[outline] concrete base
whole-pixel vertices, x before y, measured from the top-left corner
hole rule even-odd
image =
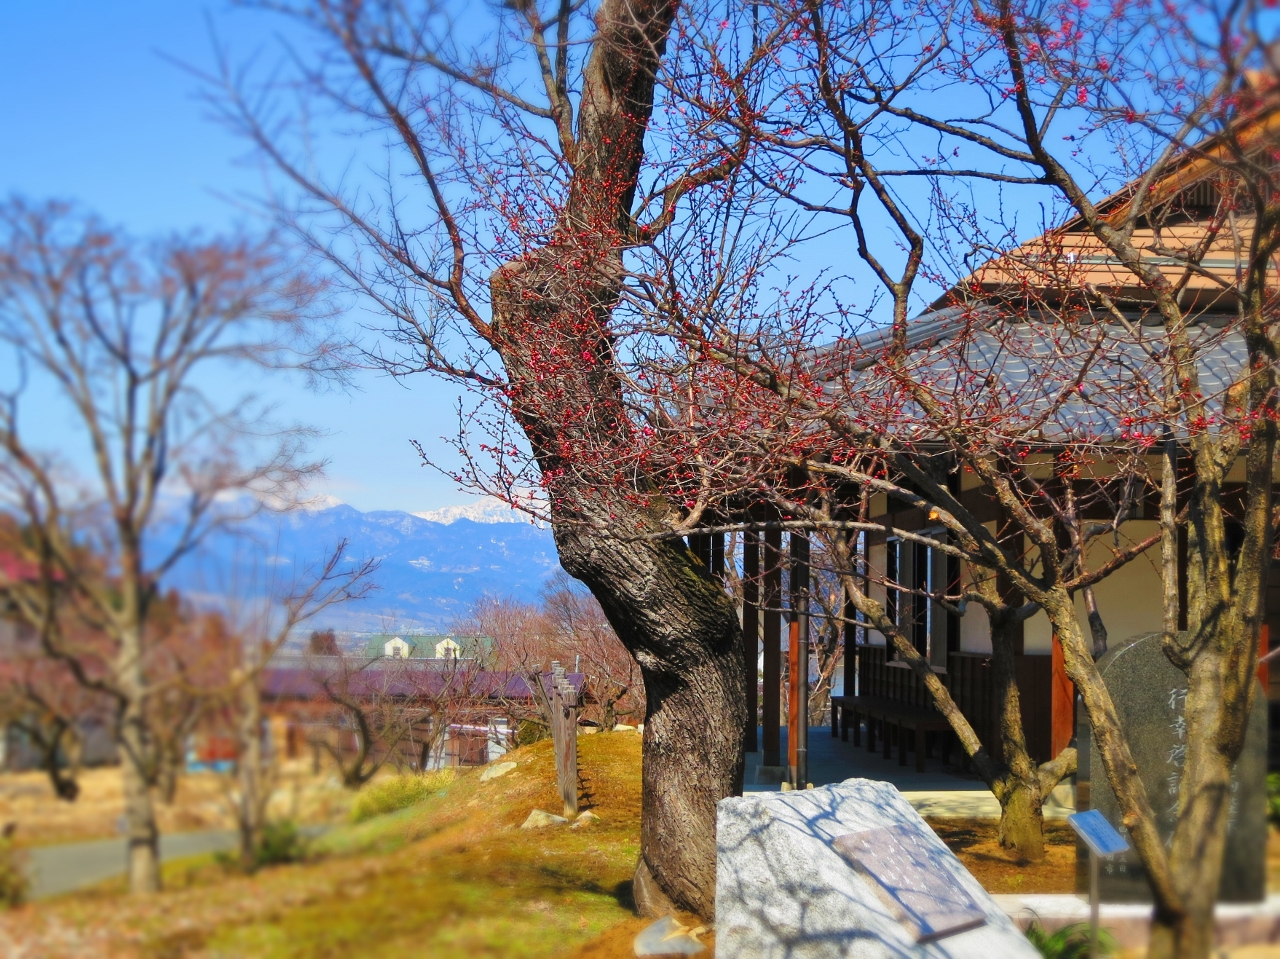
[[[1280,895],[1272,894],[1263,902],[1251,904],[1219,904],[1215,910],[1215,945],[1221,949],[1247,945],[1280,943]],[[1024,930],[1034,921],[1050,932],[1077,922],[1088,922],[1090,910],[1086,898],[1074,895],[1029,895],[998,895],[993,897],[1004,911]],[[1100,907],[1100,925],[1110,931],[1122,949],[1144,948],[1149,940],[1152,908],[1149,904],[1133,904],[1103,903]]]
[[[762,765],[755,768],[754,784],[779,784],[789,779],[789,769],[785,766],[766,766]]]

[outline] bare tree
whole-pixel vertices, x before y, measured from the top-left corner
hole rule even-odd
[[[40,767],[46,772],[55,795],[62,800],[74,802],[80,791],[78,779],[83,757],[84,727],[95,720],[109,721],[109,702],[85,689],[61,664],[46,657],[33,636],[29,648],[13,651],[0,662],[0,728],[15,728],[39,754]]]
[[[486,699],[492,694],[487,673],[476,659],[460,656],[432,659],[363,656],[340,652],[337,656],[312,656],[307,667],[320,692],[321,705],[311,718],[316,725],[312,745],[330,754],[345,787],[358,789],[388,763],[398,768],[408,765],[424,770],[441,763],[452,726],[472,719],[476,701]]]
[[[666,531],[682,522],[679,505],[652,501],[644,469],[628,470],[638,428],[627,405],[615,314],[628,276],[627,253],[660,237],[673,221],[684,198],[727,180],[747,144],[711,151],[645,147],[657,86],[678,4],[612,0],[590,5],[528,3],[506,8],[375,5],[316,0],[273,5],[315,30],[320,54],[286,82],[264,92],[228,65],[216,79],[225,118],[251,138],[305,199],[302,210],[281,196],[287,219],[388,317],[390,345],[373,358],[395,375],[435,372],[478,390],[485,408],[467,420],[463,446],[470,463],[465,480],[530,510],[545,504],[564,569],[590,587],[624,646],[639,662],[649,702],[645,731],[644,818],[635,890],[643,912],[660,912],[676,906],[709,916],[714,908],[715,802],[742,789],[745,682],[736,610],[720,585],[682,544],[609,535],[612,529]],[[316,100],[356,121],[363,132],[395,142],[385,203],[352,184],[324,178],[330,163],[309,155],[302,117],[315,116]],[[468,49],[450,27],[463,10],[487,41]],[[301,91],[306,101],[291,115],[286,91]]]
[[[113,700],[124,784],[131,891],[154,892],[160,884],[153,792],[157,784],[159,739],[148,708],[156,692],[152,655],[157,639],[150,620],[166,576],[216,527],[256,509],[264,496],[286,497],[318,469],[304,459],[306,430],[274,427],[248,398],[210,385],[241,370],[296,366],[318,302],[316,285],[287,265],[271,241],[179,239],[143,246],[62,204],[30,204],[14,199],[0,208],[0,341],[13,358],[16,377],[5,388],[0,408],[0,480],[6,507],[19,517],[44,583],[5,582],[5,591],[22,615],[39,630],[47,653],[67,664],[79,681]],[[26,403],[35,384],[73,417],[77,430],[56,446],[77,455],[64,459],[33,423]],[[59,624],[70,615],[107,636],[111,648],[101,675],[87,670]],[[56,582],[61,603],[50,603],[48,585]]]
[[[643,672],[649,701],[638,900],[644,910],[674,904],[711,913],[714,801],[741,788],[744,669],[740,634],[725,590],[678,540],[759,497],[801,525],[869,523],[867,512],[841,506],[850,489],[876,491],[940,514],[945,542],[983,571],[964,595],[991,616],[1006,720],[998,747],[983,745],[882,602],[855,584],[856,560],[844,565],[848,588],[930,689],[993,787],[1034,850],[1041,797],[1072,765],[1069,751],[1037,767],[1022,747],[1008,630],[1035,608],[1050,616],[1107,757],[1104,765],[1135,824],[1150,823],[1091,660],[1102,623],[1084,639],[1073,601],[1149,544],[1136,544],[1096,567],[1086,558],[1149,487],[1148,432],[1086,439],[1082,452],[1137,479],[1097,488],[1100,534],[1065,491],[1049,506],[1035,456],[1047,455],[1043,430],[1072,398],[1068,366],[1089,369],[1106,344],[1094,322],[1055,352],[1057,393],[1022,417],[983,369],[964,365],[941,392],[907,340],[911,312],[948,293],[964,318],[954,356],[983,336],[977,310],[993,298],[1020,318],[1084,325],[1074,307],[1117,315],[1154,305],[1171,338],[1152,383],[1164,385],[1163,427],[1196,431],[1193,505],[1217,496],[1230,449],[1208,430],[1188,346],[1184,275],[1201,275],[1204,253],[1147,233],[1148,191],[1197,158],[1237,179],[1219,224],[1237,215],[1241,274],[1225,281],[1251,308],[1251,360],[1261,372],[1230,407],[1250,429],[1250,556],[1267,555],[1271,418],[1267,266],[1272,247],[1266,154],[1227,132],[1257,106],[1244,75],[1270,69],[1250,3],[1165,25],[1148,8],[1044,10],[1024,4],[655,4],[608,0],[592,6],[526,4],[493,13],[487,43],[463,48],[448,6],[375,6],[315,0],[285,9],[317,30],[324,53],[266,96],[229,68],[221,76],[228,119],[252,137],[305,199],[287,219],[388,316],[391,342],[375,358],[397,376],[432,371],[472,386],[487,404],[463,420],[464,480],[534,510],[523,490],[543,496],[565,569],[588,585]],[[1201,567],[1217,598],[1241,596],[1247,622],[1213,614],[1195,623],[1236,623],[1233,639],[1206,640],[1205,687],[1241,688],[1253,662],[1243,651],[1257,620],[1256,568],[1236,584],[1218,507],[1204,507]],[[1007,197],[1027,208],[1043,197],[1054,237],[1072,216],[1125,276],[1099,284],[1063,251],[1025,251],[1026,270],[995,290],[975,267],[1014,252],[1021,225],[987,218]],[[326,164],[305,152],[316,99],[395,142],[383,198],[319,173]],[[1136,842],[1151,865],[1164,928],[1203,936],[1208,882],[1193,864],[1176,882],[1153,829],[1138,825]],[[796,283],[778,270],[836,229],[848,235],[858,274]],[[969,468],[994,495],[994,510],[966,511],[948,476]],[[1236,751],[1236,739],[1204,766],[1212,796]],[[1170,466],[1164,548],[1170,556],[1180,515]],[[1099,206],[1100,193],[1133,181],[1128,199]],[[281,90],[305,91],[292,126]],[[890,331],[874,348],[859,345],[872,324]],[[879,585],[896,594],[918,588],[881,574]],[[1150,409],[1153,394],[1105,395]],[[809,472],[796,488],[781,481],[795,467]],[[1093,466],[1060,463],[1056,480]]]
[[[526,686],[534,681],[530,678],[545,674],[553,661],[573,663],[573,650],[547,612],[546,607],[509,598],[486,596],[474,603],[468,616],[457,621],[454,628],[458,634],[483,637],[493,644],[486,663],[496,676],[520,677],[524,682],[517,682],[499,692],[503,708],[516,727],[517,742],[523,742],[521,733],[532,739],[548,735],[551,727],[545,697],[530,694]]]
[[[906,9],[897,4],[755,4],[707,34],[681,96],[700,111],[710,143],[730,142],[746,132],[764,146],[752,162],[759,181],[813,217],[818,236],[844,222],[864,272],[885,297],[880,334],[867,328],[875,310],[848,310],[829,287],[795,290],[769,330],[742,331],[726,323],[688,333],[724,366],[680,370],[667,395],[684,399],[694,379],[731,412],[707,419],[701,438],[720,435],[720,449],[700,447],[703,463],[762,464],[756,477],[739,464],[734,490],[762,477],[797,530],[816,525],[896,538],[962,558],[976,571],[970,583],[923,590],[885,570],[863,571],[854,557],[841,564],[851,599],[930,689],[1000,798],[1038,816],[1039,797],[1072,762],[1067,752],[1036,769],[1021,744],[1008,631],[1031,613],[1046,613],[1087,713],[1105,770],[1156,896],[1152,956],[1207,956],[1222,862],[1231,769],[1244,743],[1273,534],[1276,381],[1275,276],[1280,220],[1276,199],[1277,64],[1255,4],[1223,4],[1181,14],[1171,8],[1081,6],[1047,18],[1039,6],[1001,2]],[[1158,546],[1161,557],[1166,655],[1188,675],[1187,759],[1172,842],[1166,845],[1094,658],[1108,642],[1091,588],[1115,568]],[[913,644],[894,606],[922,601],[980,603],[990,619],[1002,718],[1000,757],[979,742]],[[760,25],[751,34],[777,40],[757,89],[768,110],[748,120],[734,110],[734,92],[700,78],[731,74],[748,19]],[[882,496],[929,517],[943,534],[873,522],[867,499]],[[1043,238],[1024,243],[1001,205],[1044,199]],[[1141,506],[1159,513],[1159,534],[1121,545],[1125,524]],[[1186,599],[1179,596],[1178,536],[1186,529]],[[735,419],[754,426],[736,446],[729,436]],[[912,325],[913,307],[951,307]],[[805,479],[789,486],[779,478],[799,466]],[[1116,547],[1098,563],[1093,557],[1108,538]],[[700,488],[727,486],[710,470]]]
[[[238,667],[223,690],[204,689],[205,695],[220,694],[235,718],[238,745],[236,771],[238,790],[235,803],[241,868],[249,872],[258,866],[270,801],[276,785],[277,757],[264,749],[263,674],[274,656],[303,624],[335,605],[363,598],[377,587],[369,578],[379,564],[370,558],[349,565],[345,541],[338,544],[314,570],[308,571],[281,596],[276,596],[248,622],[240,624],[238,641],[231,645],[241,658]],[[313,644],[327,648],[334,638],[332,630],[312,632]]]
[[[170,805],[175,799],[179,779],[185,767],[190,739],[200,724],[208,719],[219,698],[219,693],[231,680],[236,664],[236,642],[222,610],[196,610],[175,591],[170,591],[156,601],[149,612],[149,628],[154,638],[150,646],[148,676],[151,688],[146,704],[146,722],[154,737],[154,780],[157,797]]]

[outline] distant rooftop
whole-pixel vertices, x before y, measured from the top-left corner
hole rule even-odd
[[[448,635],[401,632],[372,635],[367,641],[364,648],[364,654],[367,659],[390,658],[419,659],[471,659],[492,649],[492,639],[482,636]]]

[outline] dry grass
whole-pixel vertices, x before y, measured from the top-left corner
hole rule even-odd
[[[988,891],[997,894],[1072,893],[1076,891],[1075,836],[1066,822],[1046,821],[1046,858],[1038,864],[1022,863],[998,845],[996,820],[974,819],[929,819],[929,824]],[[1267,855],[1268,891],[1280,893],[1280,830],[1271,827],[1268,838]]]
[[[0,823],[16,822],[15,839],[20,846],[34,846],[106,838],[118,835],[118,822],[123,812],[121,776],[118,766],[83,770],[80,777],[81,794],[74,803],[57,800],[44,772],[6,773],[0,776]],[[229,778],[208,771],[183,775],[173,804],[156,803],[161,834],[193,831],[234,828],[227,792],[231,785]],[[346,812],[352,797],[328,771],[313,776],[309,762],[295,762],[282,771],[280,786],[273,800],[272,815],[307,822],[326,822]]]
[[[18,823],[15,838],[20,844],[29,846],[103,838],[118,835],[117,822],[123,812],[120,770],[114,767],[85,769],[80,776],[81,795],[73,804],[56,798],[45,774],[41,772],[7,773],[0,777],[0,821]],[[158,807],[161,829],[166,832],[229,828],[218,777],[209,773],[197,773],[182,778],[174,805]]]
[[[417,806],[328,833],[312,862],[269,869],[249,877],[227,873],[207,858],[166,866],[166,891],[157,897],[135,900],[120,894],[120,883],[26,907],[0,916],[0,955],[61,957],[324,957],[331,956],[536,957],[565,955],[630,918],[629,881],[638,854],[640,737],[615,734],[581,738],[580,757],[584,803],[603,819],[593,828],[523,831],[517,828],[532,808],[557,809],[550,743],[539,743],[511,754],[519,768],[500,779],[481,784],[477,771],[468,772]]]

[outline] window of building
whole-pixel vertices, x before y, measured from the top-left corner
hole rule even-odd
[[[952,592],[959,581],[959,562],[943,550],[925,543],[904,540],[894,537],[886,541],[887,613],[919,653],[938,669],[946,668],[948,653],[959,649],[959,619],[930,596]],[[941,539],[944,530],[922,530],[925,535]],[[901,659],[900,653],[894,652],[893,659]]]

